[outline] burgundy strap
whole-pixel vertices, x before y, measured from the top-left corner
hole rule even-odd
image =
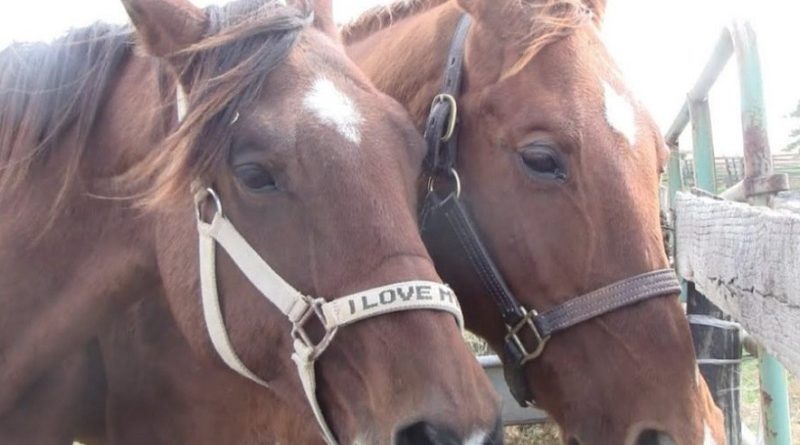
[[[541,337],[547,337],[555,333],[566,329],[582,322],[650,298],[674,294],[680,292],[680,284],[673,269],[662,269],[653,271],[632,277],[593,291],[579,297],[571,299],[556,307],[532,317]]]

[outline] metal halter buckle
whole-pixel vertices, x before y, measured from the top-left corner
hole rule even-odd
[[[454,183],[455,187],[454,191],[456,198],[460,198],[462,189],[461,179],[456,169],[452,168],[449,170],[451,178]],[[437,176],[432,174],[428,178],[428,183],[427,185],[428,193],[433,193],[436,189]]]
[[[450,106],[450,112],[448,118],[447,127],[445,132],[441,139],[442,142],[448,142],[454,135],[457,123],[458,113],[458,107],[456,98],[452,95],[443,93],[434,97],[433,104],[436,104],[440,102],[447,102]]]
[[[320,356],[332,341],[334,336],[338,330],[338,325],[330,329],[327,325],[327,321],[321,307],[327,302],[323,298],[307,299],[308,307],[305,312],[292,326],[291,334],[294,340],[299,341],[312,350],[310,359],[314,360]],[[304,327],[312,317],[316,317],[325,330],[325,332],[321,340],[315,344],[306,331]]]
[[[202,215],[202,211],[201,207],[204,202],[210,197],[212,199],[215,209],[215,213],[223,217],[223,210],[222,206],[221,199],[214,189],[209,187],[204,190],[199,190],[195,195],[195,210],[196,216],[199,221],[203,221]]]
[[[551,336],[542,336],[533,320],[538,314],[535,310],[526,311],[522,319],[513,326],[507,326],[508,333],[505,338],[506,344],[512,345],[517,349],[518,357],[520,365],[524,364],[540,356]],[[527,326],[532,333],[536,341],[536,346],[533,351],[529,352],[519,337],[519,333]]]

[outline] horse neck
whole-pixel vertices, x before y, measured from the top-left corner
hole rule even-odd
[[[0,273],[0,307],[9,308],[14,317],[0,317],[0,354],[3,358],[0,370],[0,418],[19,404],[20,398],[31,385],[64,359],[68,353],[80,350],[98,330],[123,308],[140,298],[157,292],[159,284],[156,278],[151,225],[131,212],[129,200],[97,199],[91,195],[114,197],[126,196],[126,190],[110,186],[113,178],[143,157],[150,148],[148,133],[158,102],[154,102],[156,71],[151,61],[138,57],[131,57],[120,65],[109,88],[84,150],[74,143],[74,128],[54,144],[55,149],[39,162],[33,164],[23,187],[3,204],[14,211],[14,218],[7,218],[0,222],[0,269],[7,273]],[[55,212],[51,219],[48,215],[60,191],[66,163],[73,161],[76,150],[80,156],[80,180],[71,181],[63,193],[63,211]]]
[[[422,128],[432,99],[440,89],[447,55],[454,30],[462,11],[450,1],[441,5],[401,20],[362,39],[348,43],[347,51],[350,56],[375,84],[377,88],[400,102],[411,114],[418,128]]]

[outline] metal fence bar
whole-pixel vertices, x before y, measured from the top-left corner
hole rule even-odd
[[[737,58],[740,79],[742,123],[744,142],[745,172],[745,182],[773,177],[772,160],[766,126],[766,118],[760,61],[755,33],[748,24],[734,24],[730,31]],[[786,370],[777,360],[760,347],[759,356],[759,364],[762,398],[762,415],[765,437],[765,445],[791,445],[790,419]],[[760,190],[752,189],[747,192],[750,203],[757,206],[770,206],[773,197],[778,190]]]
[[[699,79],[692,89],[689,91],[687,101],[683,106],[670,128],[665,135],[666,143],[670,146],[677,146],[678,140],[688,124],[690,120],[689,102],[705,99],[710,89],[714,84],[726,65],[733,52],[733,44],[729,33],[725,30],[722,34],[714,50],[710,60],[704,68]]]
[[[695,183],[697,188],[711,193],[716,195],[716,175],[712,125],[711,120],[709,103],[707,97],[697,99],[688,99],[692,128],[693,151],[695,168]]]
[[[673,144],[669,145],[670,155],[668,165],[668,173],[667,171],[668,179],[669,201],[670,207],[674,201],[677,192],[683,189],[683,185],[681,167],[681,162],[678,142],[676,140]]]
[[[496,392],[501,396],[502,404],[502,420],[504,425],[519,425],[536,424],[548,422],[550,419],[544,411],[535,407],[520,407],[517,402],[511,394],[506,383],[501,360],[495,355],[478,356],[479,362],[490,379]]]
[[[668,202],[667,207],[672,210],[677,192],[683,190],[683,174],[681,170],[681,161],[678,141],[676,140],[669,144],[670,155],[668,165]],[[681,279],[681,289],[680,302],[686,302],[688,289],[685,280]],[[675,235],[673,231],[670,241],[671,257],[676,259],[675,250]],[[670,218],[669,224],[674,228],[674,213],[669,212]]]
[[[695,289],[693,283],[689,283],[687,297],[687,312],[690,319],[690,326],[701,372],[707,383],[715,401],[724,414],[726,435],[728,445],[741,445],[741,430],[739,380],[739,368],[738,361],[741,357],[741,346],[738,329],[722,329],[712,324],[696,322],[692,319],[725,319],[724,314],[701,293]],[[711,193],[716,193],[716,172],[710,108],[707,96],[698,97],[690,93],[687,102],[691,121],[695,170],[695,186]]]

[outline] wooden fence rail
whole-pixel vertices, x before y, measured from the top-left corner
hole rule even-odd
[[[697,288],[711,301],[742,324],[744,328],[783,363],[794,375],[800,375],[800,215],[786,211],[780,211],[680,193],[675,200],[675,230],[678,273],[685,279],[694,282]]]

